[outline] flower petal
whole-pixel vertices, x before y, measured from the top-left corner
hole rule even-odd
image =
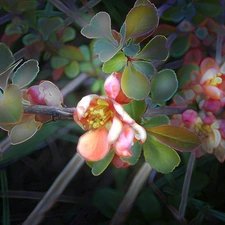
[[[119,93],[120,89],[120,83],[118,79],[117,78],[115,73],[111,74],[105,81],[104,85],[104,89],[109,98],[115,99]]]
[[[135,132],[133,128],[127,125],[125,125],[119,137],[115,143],[114,144],[114,148],[115,152],[118,156],[125,157],[131,157],[132,155],[132,151],[131,153],[130,149],[133,143],[134,137]]]
[[[121,121],[129,124],[131,124],[135,122],[126,112],[121,105],[116,102],[112,100],[113,102],[114,109],[115,109],[118,114],[119,114],[121,118],[119,119],[123,120]]]
[[[119,136],[122,130],[123,125],[121,121],[115,116],[114,116],[112,124],[108,134],[108,142],[111,144],[115,142]]]
[[[212,69],[210,68],[214,68],[218,71],[217,74],[219,71],[219,67],[216,62],[215,59],[209,57],[205,58],[201,63],[200,66],[200,70],[201,74],[205,74],[207,70]]]
[[[78,119],[81,119],[81,116],[82,118],[88,108],[92,99],[97,98],[98,96],[94,94],[91,95],[88,95],[84,97],[78,102],[77,107],[76,114],[77,112]]]
[[[82,135],[79,139],[77,147],[77,151],[85,160],[92,161],[97,161],[102,159],[109,153],[110,149],[110,144],[109,144],[107,139],[108,135],[108,131],[105,129],[97,129],[99,130],[91,131],[90,131]]]
[[[131,123],[132,128],[136,131],[135,133],[135,137],[137,140],[141,140],[142,143],[144,143],[147,137],[147,134],[145,129],[141,126],[136,123],[132,124]]]

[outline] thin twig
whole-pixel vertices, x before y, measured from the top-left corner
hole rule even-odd
[[[23,105],[24,114],[36,114],[51,115],[53,121],[60,120],[73,119],[73,116],[75,108],[56,107],[52,106],[40,105]]]
[[[82,166],[84,162],[83,158],[82,158],[76,153],[67,165],[59,175],[46,193],[42,200],[41,200],[23,224],[24,225],[36,225],[40,223],[43,218],[45,213],[50,209],[57,199],[61,194],[72,179],[75,176]]]
[[[179,209],[179,217],[182,219],[184,219],[185,213],[188,197],[188,195],[190,184],[192,174],[195,160],[196,156],[195,153],[190,153],[190,155],[189,159],[185,176],[183,186],[180,206]]]
[[[120,225],[124,224],[125,221],[137,197],[140,192],[141,189],[148,178],[152,170],[151,166],[147,163],[145,162],[141,167],[138,172],[135,176],[127,192],[119,206],[113,218],[110,223],[110,225]]]
[[[187,109],[187,106],[185,105],[183,106],[175,106],[177,107],[169,106],[163,106],[154,108],[150,108],[146,111],[145,115],[146,117],[149,116],[154,116],[160,114],[164,114],[169,116],[170,115],[179,114],[183,112]]]

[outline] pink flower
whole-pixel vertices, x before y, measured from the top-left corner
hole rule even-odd
[[[117,102],[121,104],[125,104],[130,102],[133,100],[129,98],[124,94],[124,93],[121,87],[121,83],[122,73],[112,73],[105,81],[104,85],[104,89],[108,97],[113,99]]]
[[[224,76],[220,71],[220,69],[216,62],[213,58],[208,57],[203,60],[200,65],[200,75],[201,75],[200,79],[200,83],[199,83],[202,87],[206,95],[210,98],[216,100],[221,100],[224,95],[224,90],[222,89],[221,88],[222,83],[224,83]]]
[[[63,97],[61,92],[56,85],[49,81],[41,81],[39,85],[35,85],[30,87],[27,92],[28,100],[29,100],[31,104],[41,105],[56,106],[61,106],[63,102]]]
[[[82,135],[78,141],[77,150],[80,155],[86,160],[91,161],[97,161],[103,159],[109,152],[112,147],[118,156],[125,157],[131,157],[132,153],[130,149],[134,141],[140,140],[143,143],[146,139],[146,130],[139,125],[125,112],[122,106],[112,99],[108,98],[109,97],[94,95],[84,96],[78,104],[76,109],[74,113],[74,120],[85,130],[90,130]]]

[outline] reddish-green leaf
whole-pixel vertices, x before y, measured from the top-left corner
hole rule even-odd
[[[35,59],[30,59],[21,65],[15,72],[12,78],[12,83],[17,85],[21,88],[25,87],[33,81],[37,75],[39,71],[38,61],[34,60]]]
[[[163,173],[167,173],[171,172],[175,169],[174,168],[178,166],[180,162],[180,158],[176,151],[175,151],[171,148],[163,144],[158,141],[153,137],[148,136],[148,137],[145,142],[143,147],[145,160],[150,164],[152,168],[153,168],[159,172]]]
[[[185,152],[194,151],[201,144],[201,140],[200,139],[197,135],[190,131],[185,128],[176,126],[166,125],[163,125],[151,128],[150,127],[146,128],[147,132],[152,135],[160,141],[170,147],[183,152],[184,150]]]
[[[150,82],[145,75],[136,70],[132,65],[128,65],[125,69],[123,73],[121,82],[123,91],[128,97],[138,100],[142,100],[143,99],[149,94],[150,90]]]
[[[169,52],[167,48],[166,47],[166,41],[167,41],[166,37],[161,35],[157,35],[146,44],[146,45],[135,57],[149,61],[150,60],[166,60],[169,54]]]
[[[23,112],[22,101],[21,93],[19,87],[15,85],[9,85],[6,89],[4,93],[4,99],[3,97],[0,101],[0,123],[6,124],[7,123],[14,123],[19,121],[21,117]]]
[[[150,5],[138,5],[130,10],[126,17],[125,23],[126,25],[126,38],[127,40],[131,38],[143,38],[143,39],[149,36],[154,30],[158,24],[158,18],[157,11],[154,5],[152,4]]]

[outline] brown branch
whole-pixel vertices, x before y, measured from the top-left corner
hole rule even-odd
[[[57,107],[52,106],[38,105],[23,105],[23,109],[25,114],[38,114],[49,115],[51,116],[53,121],[60,120],[73,119],[73,116],[75,108]]]

